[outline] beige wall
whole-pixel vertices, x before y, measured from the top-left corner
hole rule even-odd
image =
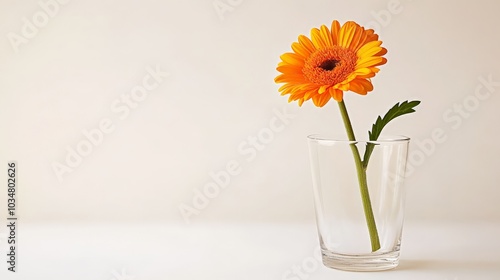
[[[432,1],[428,0],[322,1],[205,0],[201,1],[47,1],[22,1],[9,0],[0,2],[0,50],[0,163],[17,159],[19,166],[19,216],[26,221],[62,220],[67,221],[101,220],[105,221],[158,220],[184,222],[178,207],[192,207],[191,223],[211,221],[293,221],[313,220],[312,190],[305,136],[314,133],[344,133],[337,107],[332,103],[320,109],[309,103],[300,108],[279,95],[273,82],[280,53],[290,51],[290,45],[298,36],[321,24],[330,24],[333,19],[352,20],[376,28],[388,51],[388,62],[374,80],[375,90],[365,98],[348,92],[346,98],[358,136],[364,135],[378,114],[382,114],[396,102],[411,99],[422,100],[418,113],[393,122],[387,129],[387,133],[405,134],[413,138],[410,162],[413,168],[408,179],[408,217],[415,220],[500,219],[499,186],[500,147],[497,143],[500,100],[499,1]],[[199,193],[205,187],[211,197],[201,200]],[[0,172],[1,181],[6,182],[6,166]],[[1,206],[6,201],[6,191],[0,191]],[[77,149],[85,155],[80,158],[72,153]],[[1,207],[0,214],[6,216],[6,207]],[[94,140],[88,141],[83,130]]]

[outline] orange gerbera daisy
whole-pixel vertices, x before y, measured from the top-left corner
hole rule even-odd
[[[276,83],[284,83],[279,90],[283,96],[290,93],[289,102],[298,100],[300,107],[304,101],[312,99],[316,106],[322,107],[332,98],[339,102],[343,100],[343,91],[351,91],[364,95],[373,90],[373,86],[370,80],[380,70],[376,67],[385,64],[387,60],[382,56],[388,52],[381,46],[382,42],[378,40],[378,35],[371,29],[366,30],[355,22],[349,21],[342,26],[335,20],[332,24],[330,29],[324,25],[319,29],[315,28],[311,30],[311,39],[303,35],[298,36],[298,41],[292,44],[293,53],[285,53],[280,57],[282,61],[278,65],[277,70],[282,73],[274,79]]]

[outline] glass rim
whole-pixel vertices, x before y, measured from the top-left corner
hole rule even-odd
[[[374,141],[365,139],[352,141],[346,139],[346,136],[336,135],[312,134],[307,136],[308,141],[320,142],[341,143],[350,144],[363,143],[384,144],[388,144],[395,143],[393,144],[404,142],[409,142],[410,138],[406,136],[402,135],[385,135],[381,136],[378,140]]]

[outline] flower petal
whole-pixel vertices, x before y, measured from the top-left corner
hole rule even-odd
[[[316,106],[321,107],[322,107],[327,104],[327,103],[331,98],[332,97],[328,94],[318,94],[312,97],[313,101],[313,102]]]
[[[330,96],[335,100],[339,102],[343,100],[343,92],[340,90],[332,88],[330,88],[329,91]]]
[[[356,29],[358,26],[357,24],[351,21],[344,23],[340,31],[338,45],[345,48],[348,48],[352,41],[356,31]]]
[[[304,98],[306,101],[312,98],[313,95],[314,97],[314,94],[317,94],[317,90],[310,90],[312,91],[308,91],[304,94]]]
[[[380,65],[385,64],[387,60],[385,58],[381,57],[366,57],[368,58],[363,58],[359,59],[357,63],[356,68],[357,69],[368,67],[371,67]]]
[[[321,86],[318,90],[318,94],[322,94],[326,91],[329,86],[330,85],[325,85]]]
[[[364,34],[364,30],[363,28],[358,26],[356,29],[355,33],[350,44],[349,43],[349,48],[356,52],[359,48],[363,45],[365,37]]]
[[[341,27],[339,22],[336,20],[334,20],[331,25],[331,30],[332,42],[334,45],[338,45],[338,40]]]
[[[368,75],[373,72],[368,68],[359,68],[361,69],[357,69],[352,73],[357,76]]]
[[[332,36],[329,29],[324,25],[322,25],[320,30],[321,36],[322,39],[325,46],[326,47],[333,47],[333,43]]]
[[[304,60],[301,56],[296,54],[297,53],[286,53],[280,56],[283,62],[290,64],[299,66],[303,66],[304,64]]]
[[[303,57],[303,59],[309,57],[312,52],[308,50],[305,46],[297,42],[293,42],[291,48],[292,46],[292,50],[297,54]]]
[[[362,95],[366,95],[368,92],[373,90],[373,86],[371,82],[365,79],[354,79],[350,84],[350,90],[357,93]]]
[[[373,56],[375,55],[383,49],[379,46],[383,43],[380,41],[372,41],[368,43],[367,43],[363,46],[357,51],[357,56],[360,57]]]
[[[311,40],[313,44],[316,49],[322,49],[327,47],[323,40],[321,36],[321,32],[319,29],[315,28],[314,27],[311,31]]]
[[[300,44],[311,53],[312,53],[317,49],[314,46],[314,45],[311,40],[307,37],[303,35],[300,35],[298,38],[298,40],[299,44]]]
[[[302,74],[302,70],[301,72],[302,67],[300,66],[287,64],[283,64],[281,65],[280,65],[276,68],[278,72],[285,73]]]

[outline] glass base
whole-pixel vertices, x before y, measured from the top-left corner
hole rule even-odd
[[[382,254],[354,255],[350,255],[338,254],[322,250],[322,254],[323,264],[327,267],[340,270],[351,271],[365,272],[376,271],[380,271],[392,269],[398,266],[399,262],[399,251],[391,252]]]

